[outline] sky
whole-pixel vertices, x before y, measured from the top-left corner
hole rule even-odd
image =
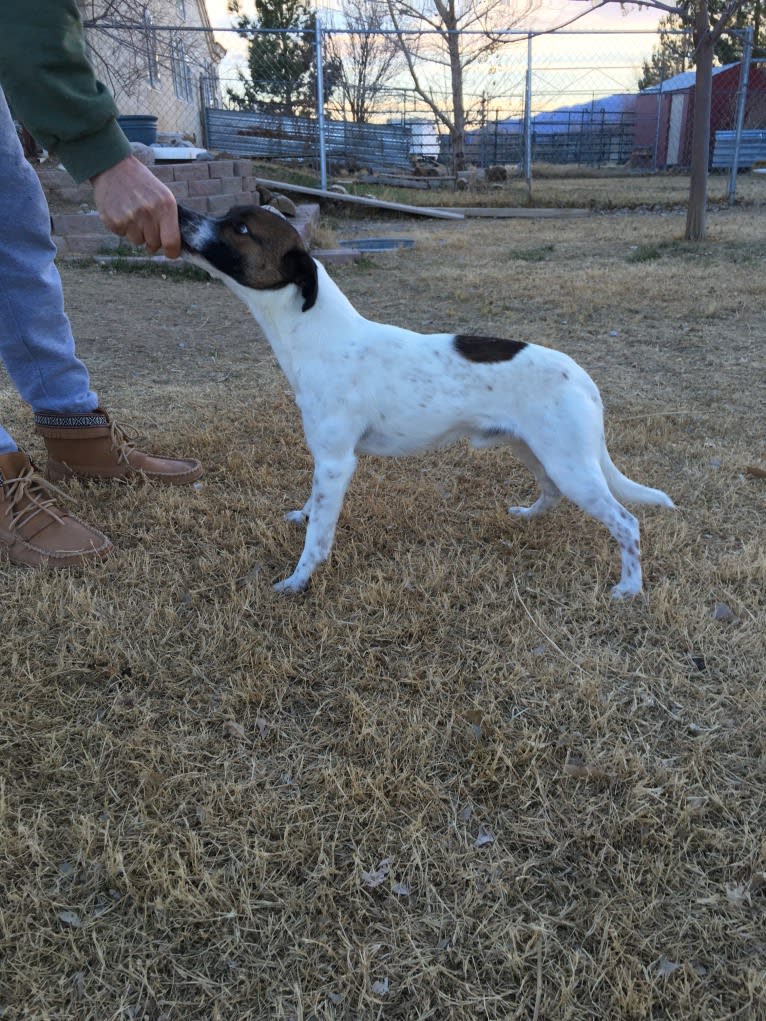
[[[615,2],[588,13],[585,0],[536,0],[537,5],[532,17],[513,28],[544,30],[563,25],[582,14],[566,31],[579,35],[562,37],[542,36],[535,40],[533,62],[538,78],[535,85],[542,109],[568,103],[587,101],[598,96],[635,91],[644,60],[653,52],[654,40],[648,33],[654,33],[661,14],[657,11],[629,4],[624,8]],[[497,94],[513,94],[511,106],[518,105],[523,87],[523,43],[513,48],[513,69],[499,69],[499,79],[468,83],[467,91],[479,94],[486,89]],[[216,37],[228,52],[221,68],[221,77],[234,76],[234,69],[246,65],[246,43],[233,32],[224,32]],[[207,9],[213,29],[233,24],[227,9],[227,0],[207,0]],[[319,11],[330,11],[338,4],[333,0],[307,0],[307,4],[318,3]],[[243,10],[252,15],[255,6],[247,0],[241,0]],[[592,33],[619,33],[619,35],[596,35]]]
[[[611,3],[605,7],[588,14],[581,20],[580,24],[590,30],[614,28],[618,30],[625,30],[629,27],[648,28],[655,26],[660,16],[658,11],[630,6],[628,13],[624,13],[619,3]],[[550,25],[559,24],[581,13],[586,4],[580,0],[543,0],[535,17],[542,15],[543,23]],[[232,20],[228,12],[228,0],[205,0],[211,23],[214,28],[231,24]],[[243,0],[242,5],[245,12],[253,5],[248,5],[247,0]],[[318,7],[333,7],[331,2],[322,2]]]
[[[604,7],[586,14],[571,26],[570,30],[590,32],[603,31],[629,32],[652,31],[656,26],[660,16],[658,11],[631,5],[623,9],[619,3],[610,3]],[[522,27],[548,28],[565,23],[581,14],[587,5],[579,0],[543,0],[535,12],[533,25],[525,23]],[[234,33],[226,32],[220,34],[218,38],[228,51],[226,65],[230,67],[244,63],[244,43]],[[212,28],[218,28],[231,25],[233,20],[228,11],[228,0],[205,0]],[[332,0],[322,0],[318,8],[333,8]],[[253,6],[242,0],[243,11],[252,14]],[[306,4],[311,7],[311,0]]]

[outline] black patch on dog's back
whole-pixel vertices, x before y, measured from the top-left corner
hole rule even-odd
[[[456,351],[469,361],[480,363],[493,363],[511,360],[527,346],[526,342],[491,337],[464,335],[456,335],[454,342]]]

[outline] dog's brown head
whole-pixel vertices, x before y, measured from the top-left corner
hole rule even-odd
[[[307,311],[315,304],[318,289],[316,266],[296,229],[279,214],[260,207],[234,207],[222,217],[212,218],[191,211],[179,205],[179,221],[183,250],[198,264],[220,276],[252,290],[274,290],[294,283],[299,287],[303,298],[302,310]]]

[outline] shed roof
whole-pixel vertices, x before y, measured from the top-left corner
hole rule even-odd
[[[661,92],[665,93],[669,92],[686,90],[694,86],[695,82],[696,70],[691,68],[691,70],[680,73],[656,85],[650,86],[641,90],[641,94],[649,94]],[[740,62],[736,62],[718,67],[714,67],[712,72],[714,77],[721,73],[736,67],[740,67]]]

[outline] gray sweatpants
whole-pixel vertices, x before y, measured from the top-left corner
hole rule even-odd
[[[61,282],[54,260],[56,250],[50,235],[50,216],[44,194],[36,174],[26,160],[4,97],[0,91],[0,356],[17,391],[33,411],[88,412],[98,407],[98,396],[90,390],[87,369],[75,354],[75,346],[69,321],[65,313]],[[16,444],[0,424],[0,455],[15,450]],[[3,389],[0,385],[0,414],[3,402]]]

